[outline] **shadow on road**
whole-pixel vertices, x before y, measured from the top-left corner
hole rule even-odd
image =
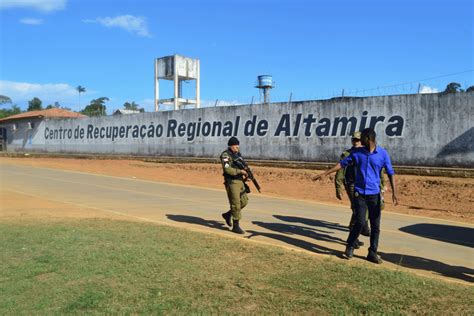
[[[211,220],[206,220],[202,218],[193,216],[181,215],[175,215],[167,214],[168,219],[179,222],[183,222],[188,223],[200,225],[216,229],[228,231],[229,230],[227,226],[225,226],[222,222]]]
[[[434,211],[445,212],[449,212],[449,210],[441,208],[435,208],[430,206],[429,208],[416,206],[406,204],[402,204],[400,205],[404,205],[408,207],[408,209],[419,210],[427,210]]]
[[[446,277],[454,278],[462,280],[469,282],[474,282],[474,270],[466,267],[449,265],[438,261],[433,260],[420,257],[413,256],[394,253],[386,253],[380,252],[380,255],[383,260],[405,267],[412,269],[425,270],[434,272]]]
[[[290,216],[278,215],[272,215],[276,218],[282,221],[296,223],[301,223],[310,226],[318,227],[332,230],[336,230],[340,231],[349,232],[349,230],[347,226],[343,226],[338,223],[334,223],[326,221],[306,218]]]
[[[251,230],[247,230],[248,235],[248,239],[260,236],[277,240],[285,243],[314,253],[332,255],[343,259],[343,252],[300,239],[288,236],[289,235],[294,235],[307,237],[322,241],[335,243],[344,245],[345,241],[337,237],[329,236],[309,227],[277,223],[269,223],[253,221],[254,225],[276,232],[270,233]],[[474,282],[474,269],[461,266],[454,266],[430,259],[408,255],[393,253],[389,253],[379,252],[382,259],[397,265],[413,269],[431,271],[443,276],[457,279],[469,282]],[[166,214],[167,218],[174,221],[200,225],[211,228],[228,231],[228,227],[220,221],[208,220],[199,217],[183,215],[178,215]],[[338,224],[315,220],[296,217],[286,216],[274,215],[275,218],[290,222],[299,222],[308,225],[330,229],[348,230]],[[416,226],[426,224],[420,224],[402,228],[407,230],[407,232],[412,233],[408,227],[417,231],[422,228]],[[464,236],[464,240],[472,236],[472,231]],[[433,234],[425,237],[437,239]],[[460,230],[456,233],[468,233]],[[443,237],[444,242],[447,237],[445,233]],[[448,235],[453,238],[458,235]],[[424,236],[419,231],[417,234]],[[446,226],[444,225],[433,225],[436,226]],[[472,243],[467,245],[472,247]]]
[[[269,223],[256,221],[252,221],[253,224],[266,229],[280,233],[288,234],[293,235],[298,235],[311,238],[322,241],[336,243],[344,245],[347,243],[340,238],[328,235],[328,234],[319,232],[315,229],[308,227],[296,225],[276,223]],[[328,232],[329,234],[332,232]]]
[[[422,223],[403,227],[399,229],[400,231],[423,237],[437,240],[469,247],[474,248],[474,229],[472,228],[458,226],[435,224]]]
[[[342,252],[305,241],[280,234],[272,233],[267,233],[249,230],[246,232],[251,234],[246,238],[250,239],[254,237],[261,236],[281,241],[286,243],[306,250],[320,254],[324,254],[338,256],[336,257],[342,258]]]
[[[262,236],[285,242],[291,245],[296,246],[309,251],[324,254],[334,255],[342,258],[342,252],[325,247],[295,238],[276,233],[267,233],[251,230],[246,231],[251,234],[247,238],[251,238],[257,236]],[[253,222],[255,225],[282,233],[299,235],[313,238],[321,240],[344,244],[344,241],[338,238],[314,232],[309,228],[299,226],[283,224],[273,223]],[[166,214],[167,218],[174,221],[200,225],[211,228],[227,231],[229,231],[228,227],[221,222],[213,220],[206,220],[199,217],[184,215],[178,215]]]

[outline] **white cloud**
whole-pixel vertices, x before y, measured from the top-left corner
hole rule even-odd
[[[50,12],[64,9],[66,5],[66,0],[0,0],[0,9],[21,8],[38,10],[44,12]]]
[[[1,94],[6,95],[20,97],[38,96],[39,94],[44,95],[56,94],[65,95],[72,95],[77,93],[74,87],[70,86],[71,85],[61,83],[57,84],[41,84],[20,82],[16,82],[10,81],[0,80],[0,88]]]
[[[114,27],[118,27],[142,37],[152,37],[148,29],[147,22],[145,17],[138,17],[131,15],[120,15],[122,16],[110,17],[99,17],[93,20],[83,20],[83,22],[88,23],[98,23],[104,26],[109,28]]]
[[[43,20],[42,19],[30,18],[22,18],[21,20],[20,18],[20,23],[30,25],[39,25],[43,24]]]
[[[434,88],[427,86],[422,86],[420,90],[420,93],[423,94],[437,93],[440,91],[436,88]]]
[[[86,96],[95,93],[89,90],[81,94],[81,107],[79,104],[79,98],[77,90],[71,85],[63,83],[55,83],[41,84],[0,80],[0,95],[9,96],[14,104],[23,105],[27,104],[27,101],[32,99],[34,96],[40,98],[43,102],[44,106],[58,102],[63,106],[69,107],[74,110],[78,110],[83,107],[91,99]]]

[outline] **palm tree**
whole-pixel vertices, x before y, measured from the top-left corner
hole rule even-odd
[[[79,108],[81,107],[80,104],[80,97],[81,93],[82,93],[86,92],[86,88],[81,86],[82,85],[80,85],[76,87],[77,92],[78,90],[79,98]]]

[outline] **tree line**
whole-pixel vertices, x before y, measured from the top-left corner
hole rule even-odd
[[[58,102],[54,102],[54,104],[50,104],[43,108],[43,103],[41,99],[37,97],[35,97],[29,101],[26,111],[22,111],[18,105],[12,103],[12,101],[10,97],[4,95],[0,95],[0,118],[2,118],[25,112],[34,111],[57,108],[63,109],[71,111],[71,109],[62,105]],[[109,97],[101,97],[96,99],[91,100],[79,113],[92,117],[93,116],[102,116],[106,115],[106,107],[105,103],[109,101]],[[146,111],[133,101],[131,102],[126,102],[122,105],[124,109],[142,112]],[[79,105],[80,103],[80,99],[81,93],[87,92],[85,88],[79,85],[76,89],[79,95]],[[4,108],[4,106],[9,106],[9,108]]]

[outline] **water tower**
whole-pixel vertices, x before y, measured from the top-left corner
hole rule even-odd
[[[183,105],[195,105],[198,109],[200,106],[200,63],[199,59],[194,59],[179,55],[173,55],[155,59],[155,111],[159,111],[159,104],[173,104],[175,110],[179,110]],[[160,99],[159,86],[159,79],[164,80],[172,80],[174,83],[174,98]],[[182,93],[182,85],[183,81],[187,81],[189,80],[195,80],[196,88],[195,99],[191,99],[183,98]]]
[[[260,103],[262,103],[262,95],[263,97],[263,104],[267,104],[270,103],[270,91],[273,87],[273,83],[272,76],[270,75],[261,75],[259,76],[258,77],[258,81],[257,86],[254,87],[261,89],[260,90]]]

